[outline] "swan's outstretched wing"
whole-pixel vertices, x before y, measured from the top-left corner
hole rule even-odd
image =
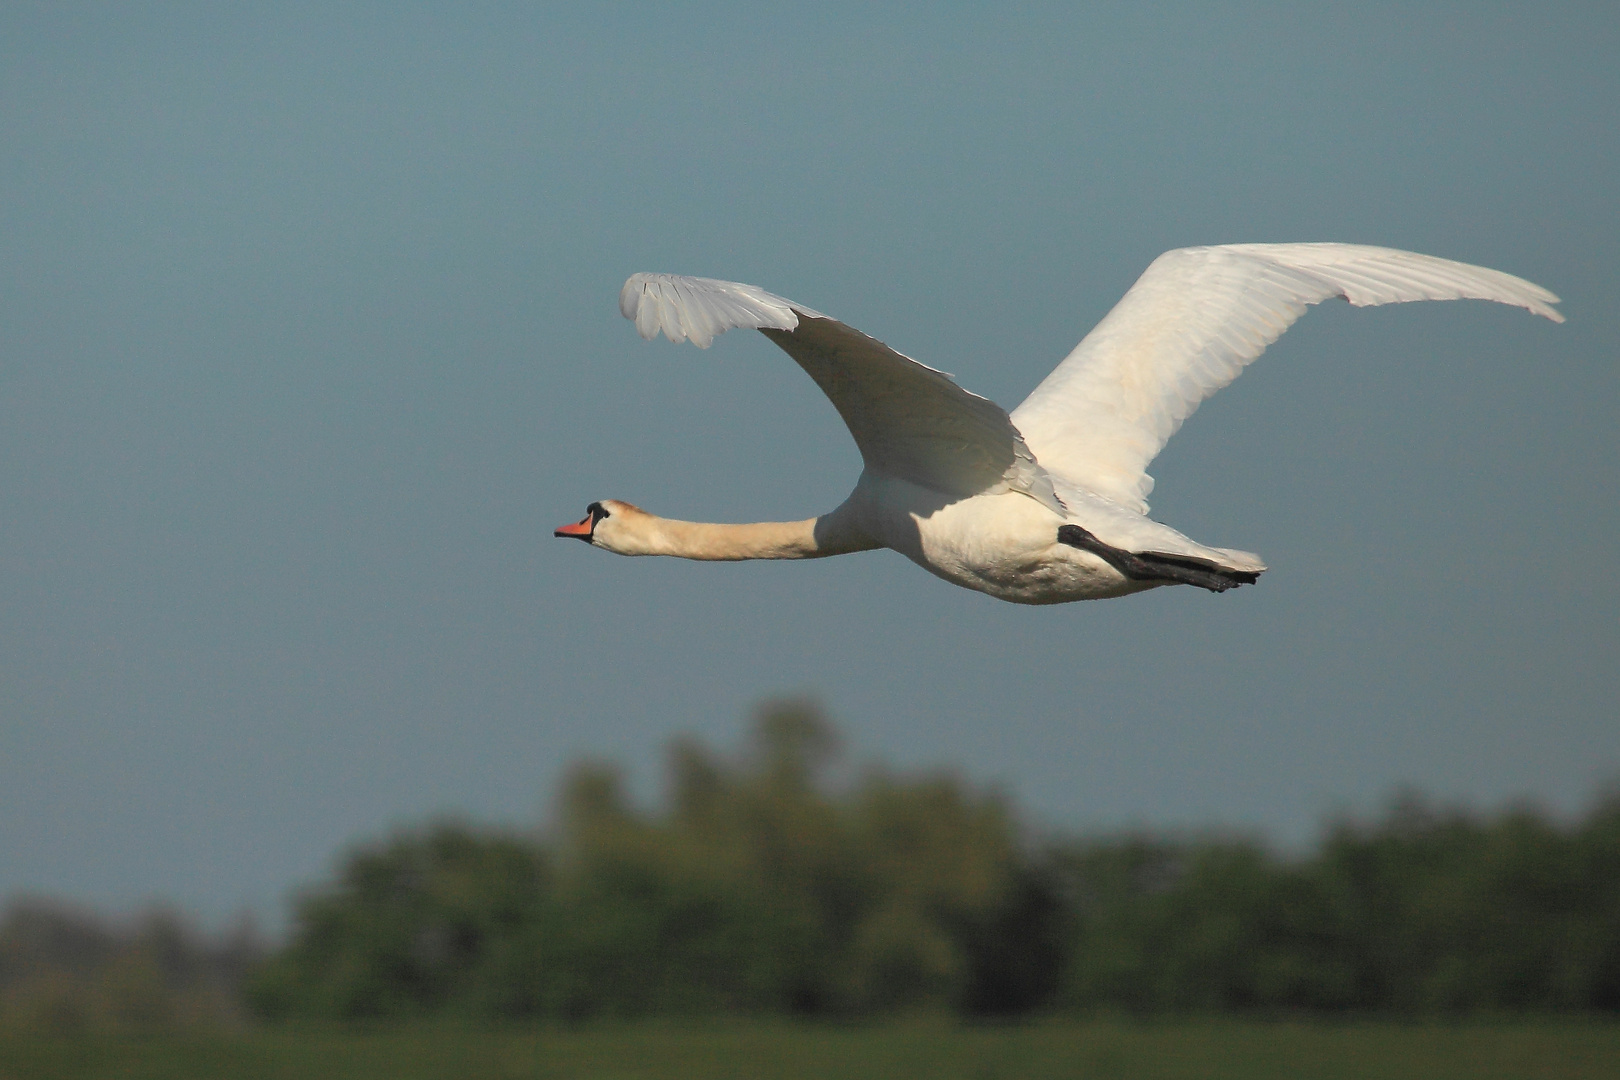
[[[1041,464],[1063,478],[1145,513],[1153,481],[1144,469],[1202,400],[1227,385],[1313,303],[1339,296],[1358,306],[1408,301],[1477,298],[1517,305],[1561,323],[1554,294],[1525,280],[1498,271],[1403,251],[1359,245],[1311,243],[1235,245],[1174,250],[1161,255],[1101,322],[1011,415]]]
[[[627,280],[620,297],[621,311],[647,340],[662,332],[674,342],[689,340],[702,348],[729,328],[757,328],[789,354],[823,390],[847,425],[868,468],[954,495],[967,497],[1000,487],[1027,492],[1061,513],[1062,508],[1047,478],[1001,406],[961,388],[946,374],[916,362],[847,325],[754,286],[694,277],[639,273]]]

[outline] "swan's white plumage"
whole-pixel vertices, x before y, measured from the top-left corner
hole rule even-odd
[[[1503,272],[1402,251],[1346,244],[1249,245],[1179,249],[1159,256],[1113,309],[1011,415],[954,380],[823,314],[747,284],[663,274],[633,274],[620,293],[621,310],[643,336],[705,346],[728,328],[758,328],[794,359],[824,391],[848,426],[867,467],[850,498],[834,512],[806,522],[736,526],[671,522],[620,502],[558,531],[625,554],[674,554],[690,558],[805,558],[886,545],[944,578],[1007,600],[1036,604],[1120,595],[1176,580],[1217,590],[1252,580],[1265,564],[1250,552],[1205,546],[1146,516],[1147,465],[1202,400],[1229,383],[1312,304],[1337,295],[1358,306],[1418,300],[1476,298],[1514,304],[1559,322],[1556,295]]]
[[[658,273],[634,273],[620,290],[620,311],[625,317],[634,321],[641,336],[649,341],[662,332],[675,344],[688,340],[701,348],[708,348],[714,337],[728,329],[747,328],[793,330],[798,326],[798,312],[813,316],[819,314],[752,285],[719,280]]]
[[[1155,260],[1125,296],[1010,416],[1041,463],[1054,474],[1144,513],[1153,483],[1145,467],[1204,399],[1228,384],[1311,305],[1336,296],[1360,307],[1406,301],[1477,298],[1517,305],[1560,323],[1564,318],[1549,305],[1559,299],[1538,285],[1499,271],[1387,248],[1325,244],[1234,245],[1173,250]]]
[[[998,488],[1025,493],[1062,512],[1049,480],[1001,407],[960,387],[950,375],[927,366],[838,321],[751,285],[675,275],[638,273],[621,289],[620,310],[648,340],[662,332],[673,342],[689,340],[703,348],[725,329],[754,328],[764,331],[805,370],[830,399],[851,432],[867,467],[952,495],[967,496]]]

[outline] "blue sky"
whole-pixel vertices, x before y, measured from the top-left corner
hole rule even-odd
[[[1482,807],[1524,797],[1569,813],[1620,775],[1620,587],[1611,568],[1620,516],[1619,180],[1620,18],[1610,5],[991,7],[524,5],[212,5],[10,6],[0,16],[0,698],[0,896],[34,891],[122,909],[162,895],[213,921],[247,908],[274,926],[288,889],[320,879],[344,844],[443,812],[512,823],[543,821],[558,772],[585,754],[625,762],[645,798],[656,796],[661,745],[679,732],[732,744],[761,697],[813,693],[844,727],[853,752],[913,769],[948,765],[1009,792],[1041,828],[1235,827],[1302,844],[1330,813],[1371,811],[1402,784]],[[1257,586],[1219,596],[1174,588],[1116,601],[1027,610],[949,587],[887,551],[805,564],[710,565],[615,558],[549,536],[594,498],[623,497],[669,516],[722,521],[799,518],[832,508],[854,483],[860,460],[834,412],[800,371],[757,334],[730,333],[707,352],[640,340],[615,307],[627,274],[652,269],[750,281],[842,319],[1013,407],[1164,249],[1188,244],[1299,239],[1381,243],[1505,269],[1562,295],[1565,326],[1482,302],[1313,310],[1234,385],[1204,405],[1155,463],[1154,515],[1204,542],[1258,551],[1273,567]]]

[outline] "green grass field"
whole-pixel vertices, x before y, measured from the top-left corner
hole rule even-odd
[[[780,1078],[987,1080],[994,1078],[1245,1078],[1377,1078],[1381,1080],[1566,1080],[1620,1077],[1620,1023],[1515,1022],[1412,1026],[1377,1023],[1315,1024],[1216,1021],[1207,1023],[1047,1023],[1002,1027],[958,1027],[942,1023],[842,1028],[761,1023],[657,1024],[485,1032],[437,1029],[354,1032],[273,1028],[239,1035],[53,1038],[11,1035],[0,1039],[0,1080],[227,1078],[370,1078],[392,1080],[443,1078],[612,1078],[616,1080],[774,1080]]]

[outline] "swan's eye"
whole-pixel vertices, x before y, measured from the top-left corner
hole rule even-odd
[[[593,502],[587,508],[587,517],[593,527],[603,519],[611,516],[609,512],[600,502]]]

